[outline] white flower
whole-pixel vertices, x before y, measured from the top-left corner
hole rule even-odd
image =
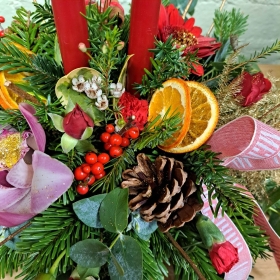
[[[118,82],[117,84],[113,83],[110,84],[110,91],[113,97],[118,98],[120,98],[123,93],[125,92],[125,88],[123,87],[122,83],[120,83]]]
[[[72,89],[78,92],[82,92],[84,91],[85,81],[84,77],[81,75],[77,78],[73,78],[72,81],[72,85],[73,83]]]
[[[95,82],[91,83],[87,81],[85,84],[84,89],[87,96],[91,99],[95,99],[102,95],[102,91],[97,85]]]
[[[96,83],[98,87],[99,86],[100,87],[102,83],[102,80],[100,76],[93,76],[92,79],[92,83]]]
[[[104,110],[108,108],[108,100],[106,96],[107,95],[101,95],[103,96],[99,96],[97,99],[97,103],[96,101],[95,104],[99,110]]]

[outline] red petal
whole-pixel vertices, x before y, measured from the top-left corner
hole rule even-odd
[[[169,20],[169,25],[174,26],[182,26],[184,25],[184,21],[182,17],[176,7],[172,4],[171,4],[166,8]]]
[[[199,37],[201,35],[202,31],[203,30],[199,27],[196,26],[194,27],[190,30],[189,30],[194,36]]]
[[[189,31],[194,27],[195,19],[193,18],[189,18],[184,24],[184,28],[188,30]]]

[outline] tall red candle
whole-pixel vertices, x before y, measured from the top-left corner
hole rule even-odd
[[[147,50],[154,48],[154,38],[157,34],[158,30],[158,25],[159,15],[161,0],[132,0],[131,9],[131,15],[130,30],[129,41],[128,54],[134,54],[134,56],[129,60],[127,72],[127,83],[126,87],[129,92],[133,92],[133,83],[141,83],[144,73],[144,68],[150,70],[151,66],[150,57],[152,57],[152,53]]]
[[[80,14],[86,14],[85,0],[52,0],[52,6],[54,15],[54,19],[56,27],[58,38],[64,69],[65,74],[66,74],[73,70],[80,67],[84,67],[88,66],[88,57],[85,53],[81,52],[78,48],[79,43],[83,43],[89,48],[88,33],[88,28],[86,19]]]

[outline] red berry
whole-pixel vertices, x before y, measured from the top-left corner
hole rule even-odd
[[[90,175],[82,181],[84,182],[84,183],[88,185],[92,185],[94,183],[96,179],[94,175]]]
[[[5,18],[2,16],[0,16],[0,23],[4,23],[5,22]]]
[[[100,154],[99,154],[97,158],[98,162],[103,163],[101,164],[105,164],[108,163],[110,160],[110,156],[106,153],[102,153]]]
[[[128,130],[128,134],[131,139],[135,139],[139,137],[139,131],[138,127],[133,127]]]
[[[77,193],[79,193],[81,195],[85,195],[89,190],[89,189],[88,185],[83,184],[79,184],[76,188]]]
[[[127,137],[123,137],[122,140],[122,142],[120,146],[125,147],[129,146],[130,145],[130,141]]]
[[[106,174],[105,170],[104,172],[103,170],[100,174],[96,175],[95,176],[96,180],[103,178]]]
[[[89,175],[83,171],[81,166],[78,166],[74,171],[74,176],[76,180],[83,180]]]
[[[92,165],[91,170],[91,172],[95,175],[97,175],[101,173],[101,171],[102,173],[104,169],[104,165],[102,163],[98,162],[96,162],[96,163]]]
[[[104,148],[107,152],[112,146],[112,144],[108,142],[104,144]]]
[[[107,124],[105,128],[106,132],[111,133],[113,133],[115,130],[115,128],[113,124]]]
[[[107,143],[109,140],[111,136],[111,134],[107,132],[103,132],[100,137],[100,139],[103,143]]]
[[[5,34],[4,30],[0,30],[0,37],[4,37],[5,35]]]
[[[87,164],[83,164],[83,166],[81,166],[83,172],[89,174],[91,170],[91,169],[90,165]]]
[[[123,152],[122,148],[118,146],[114,146],[110,148],[109,153],[111,157],[115,158],[120,156]]]
[[[91,164],[93,164],[97,162],[97,155],[93,152],[89,152],[85,155],[85,159],[86,163]]]
[[[122,142],[122,136],[118,134],[113,134],[110,138],[109,142],[114,146],[120,146]]]

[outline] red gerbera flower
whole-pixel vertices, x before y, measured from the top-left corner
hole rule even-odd
[[[185,46],[186,48],[184,52],[185,54],[190,52],[193,53],[197,51],[197,57],[202,58],[214,54],[217,49],[221,46],[221,43],[217,42],[215,38],[207,37],[201,35],[202,31],[201,27],[194,26],[195,22],[195,18],[190,18],[185,21],[180,14],[177,8],[172,4],[165,7],[161,5],[160,11],[158,29],[159,27],[159,32],[158,36],[161,41],[165,42],[171,34],[176,44],[179,47]],[[202,65],[197,73],[202,74],[204,72],[201,73]],[[197,70],[198,64],[192,66]]]

